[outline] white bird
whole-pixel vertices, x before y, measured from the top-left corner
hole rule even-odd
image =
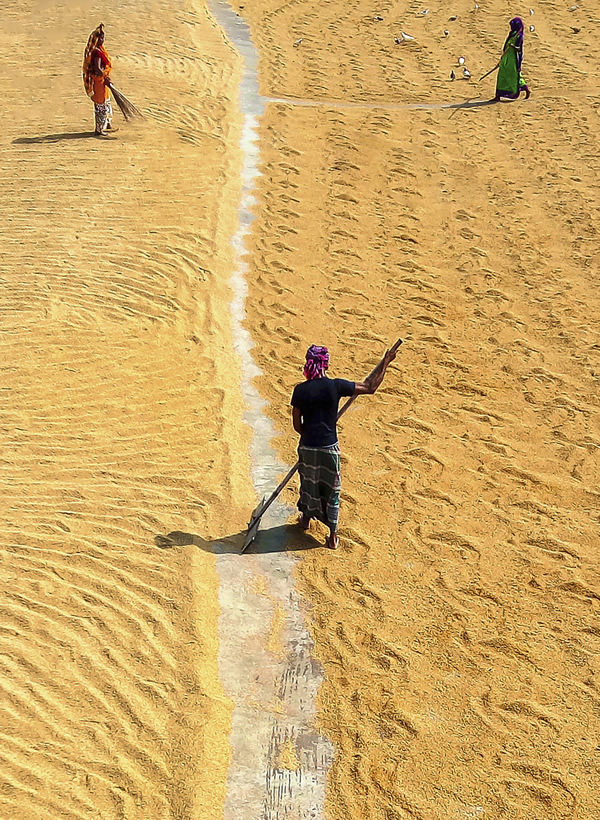
[[[449,36],[449,30],[444,30],[444,36]]]
[[[535,27],[532,25],[529,26],[529,31],[532,32],[536,31],[535,30]]]
[[[458,59],[458,64],[460,65],[464,65],[466,61],[464,56],[460,56]]]
[[[298,39],[294,41],[293,45],[294,47],[298,47],[303,41],[303,38],[298,38]]]
[[[465,67],[463,70],[463,77],[468,80],[469,78],[470,80],[471,75],[470,71]]]
[[[412,41],[416,39],[414,37],[409,35],[402,31],[401,30],[400,37],[403,42],[405,42]]]
[[[455,78],[455,73],[452,69],[450,76],[450,79],[453,81]]]

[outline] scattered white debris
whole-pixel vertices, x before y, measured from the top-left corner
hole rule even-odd
[[[418,13],[424,16],[428,14],[429,14],[430,10],[431,9],[427,8]]]
[[[444,30],[444,36],[449,36],[449,30]]]
[[[569,12],[573,12],[577,10],[579,7],[580,6],[576,4],[576,5],[571,6],[568,10]]]
[[[373,17],[374,21],[379,21],[377,22],[383,21],[384,18],[382,16],[378,15],[377,15]]]
[[[303,41],[303,38],[298,38],[298,39],[294,41],[293,45],[294,47],[298,47]]]
[[[529,31],[532,32],[536,31],[535,30],[535,27],[532,25],[529,26]]]
[[[470,71],[465,67],[463,70],[463,77],[468,80],[469,78],[470,80],[471,75]]]
[[[534,15],[534,9],[530,8],[529,10],[529,14],[532,15]]]
[[[458,64],[460,65],[464,65],[466,61],[465,57],[464,56],[460,56],[458,59]]]
[[[400,38],[402,42],[406,42],[415,40],[415,38],[402,31],[401,30],[400,37]]]

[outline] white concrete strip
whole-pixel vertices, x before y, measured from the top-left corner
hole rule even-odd
[[[232,762],[228,776],[224,820],[317,820],[323,817],[326,774],[333,757],[332,745],[314,730],[316,696],[323,674],[311,655],[312,647],[292,575],[296,558],[287,552],[283,526],[293,511],[276,502],[265,517],[256,543],[241,557],[225,542],[215,545],[220,586],[219,665],[221,679],[235,706],[231,736]],[[244,325],[247,288],[244,240],[252,223],[253,190],[258,171],[259,150],[257,124],[266,102],[258,93],[257,57],[247,24],[224,2],[212,0],[210,10],[244,60],[245,68],[240,90],[240,109],[244,117],[241,141],[243,155],[242,188],[237,232],[232,240],[235,253],[235,268],[231,279],[234,295],[231,307],[235,345],[242,361],[242,390],[247,410],[244,417],[253,430],[251,449],[254,485],[259,496],[270,493],[287,467],[279,462],[271,445],[275,431],[271,421],[262,413],[265,403],[251,381],[260,372],[251,355],[252,341]]]

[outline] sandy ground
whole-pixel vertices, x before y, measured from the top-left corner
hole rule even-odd
[[[259,381],[280,431],[279,452],[290,464],[295,458],[288,403],[308,343],[330,345],[333,375],[362,378],[399,334],[407,342],[378,397],[362,400],[341,425],[345,480],[339,553],[306,549],[298,576],[327,680],[320,695],[319,725],[337,746],[325,810],[328,819],[591,818],[599,814],[597,728],[600,711],[600,581],[594,560],[599,518],[598,463],[598,94],[594,72],[600,20],[589,3],[570,13],[566,2],[534,9],[535,33],[527,35],[525,72],[534,92],[530,102],[452,111],[381,110],[375,104],[441,103],[478,96],[481,88],[447,78],[463,53],[475,78],[493,65],[514,12],[499,2],[429,6],[401,3],[259,1],[243,6],[261,55],[261,89],[267,95],[340,102],[315,108],[270,104],[261,126],[263,172],[251,245],[249,324],[266,377]],[[3,522],[0,716],[1,816],[9,818],[216,818],[222,815],[231,709],[217,675],[217,577],[211,552],[163,536],[177,529],[202,544],[242,528],[252,504],[247,445],[229,317],[230,238],[239,194],[238,59],[200,4],[163,2],[78,7],[51,2],[3,3],[0,78],[4,114],[0,158],[0,305],[2,317],[0,507]],[[84,95],[78,68],[88,32],[103,19],[116,82],[148,114],[144,127],[123,127],[114,143],[91,140],[92,106]],[[401,29],[417,38],[407,46],[393,44]]]
[[[312,630],[327,679],[320,696],[320,725],[337,746],[329,781],[327,818],[592,818],[600,813],[597,722],[600,711],[600,577],[597,569],[599,416],[598,409],[598,94],[591,59],[600,30],[600,20],[589,4],[569,13],[567,3],[509,10],[500,2],[432,5],[427,16],[417,14],[428,4],[287,3],[264,1],[244,6],[261,54],[261,88],[264,95],[339,101],[316,108],[272,104],[262,122],[263,170],[253,241],[249,322],[265,377],[260,382],[282,436],[278,443],[285,460],[293,462],[295,438],[290,429],[288,398],[301,373],[303,352],[312,342],[331,346],[333,375],[360,379],[375,365],[386,343],[402,335],[407,342],[378,397],[362,400],[341,424],[345,476],[339,553],[312,550],[301,564],[298,581],[312,608]],[[481,85],[448,79],[461,54],[476,78],[496,62],[511,14],[520,12],[536,31],[526,35],[525,72],[534,93],[530,101],[455,111],[380,110],[374,103],[450,102],[493,93],[493,78]],[[395,46],[400,29],[416,37],[411,45]]]
[[[242,424],[238,364],[232,350],[229,311],[230,239],[239,195],[238,117],[235,107],[240,68],[238,58],[200,5],[165,2],[77,5],[54,2],[4,2],[1,10],[3,126],[0,155],[0,302],[2,329],[0,501],[2,528],[0,735],[0,817],[13,820],[63,818],[204,818],[212,820],[222,812],[231,710],[217,675],[217,581],[213,554],[193,545],[171,550],[160,536],[174,530],[195,534],[197,544],[241,529],[253,500],[248,481],[247,431]],[[94,111],[80,80],[81,56],[89,33],[101,20],[105,23],[115,83],[148,114],[143,127],[123,126],[113,143],[90,138]]]

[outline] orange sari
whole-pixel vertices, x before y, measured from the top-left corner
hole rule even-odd
[[[105,82],[105,78],[109,78],[111,67],[111,63],[110,58],[104,46],[99,44],[103,30],[103,26],[101,23],[92,33],[89,38],[84,54],[83,68],[82,69],[84,86],[87,94],[96,104],[103,104],[109,99],[110,95],[109,89]],[[94,73],[93,64],[98,56],[104,73],[102,76],[98,76]]]

